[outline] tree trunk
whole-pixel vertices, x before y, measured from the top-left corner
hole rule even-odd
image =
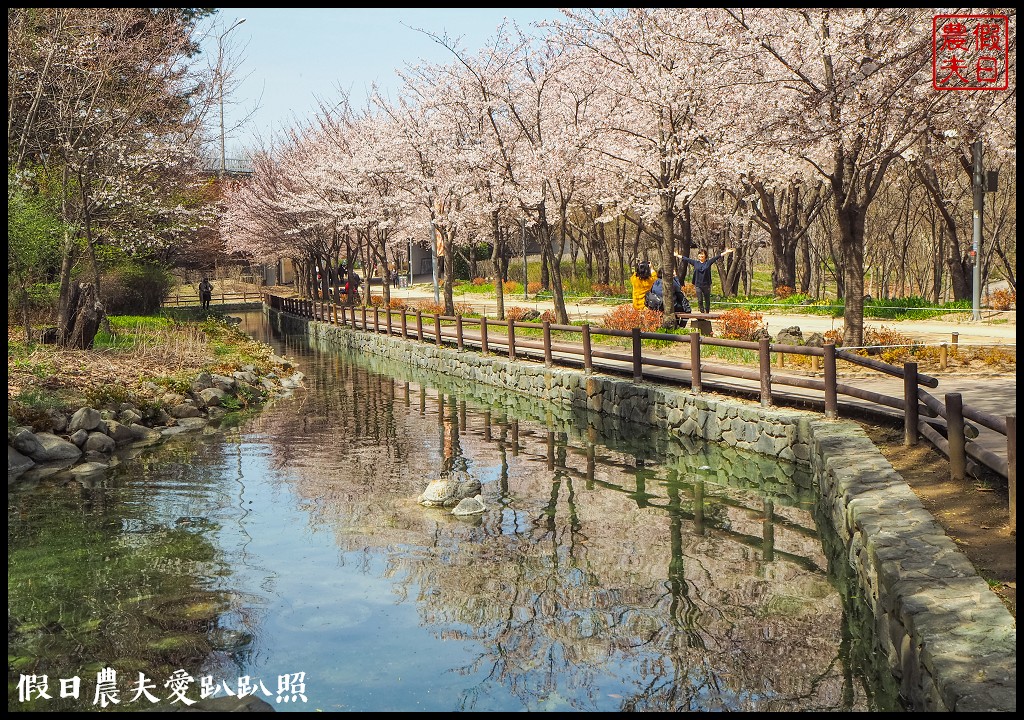
[[[864,266],[864,227],[866,208],[853,204],[838,209],[838,217],[840,233],[840,253],[842,261],[841,271],[845,303],[843,344],[848,347],[863,345]]]
[[[71,322],[64,347],[80,349],[92,349],[96,334],[105,315],[103,307],[99,301],[96,286],[92,283],[79,283],[75,289],[71,301]]]
[[[676,328],[673,297],[673,285],[670,279],[675,275],[675,246],[674,227],[675,223],[674,198],[666,194],[661,196],[661,207],[659,215],[659,221],[661,233],[660,254],[660,265],[662,281],[663,317],[662,324],[664,328]]]
[[[560,257],[556,257],[551,246],[551,232],[542,207],[541,214],[541,221],[536,228],[537,236],[542,246],[542,257],[543,267],[549,268],[549,279],[557,322],[561,324],[569,324],[568,316],[564,300],[564,294],[560,270]]]
[[[496,312],[499,319],[505,319],[504,304],[504,288],[502,279],[501,262],[503,251],[503,246],[498,213],[496,210],[492,212],[491,225],[493,242],[491,259],[495,274],[494,280],[496,300]]]
[[[454,244],[445,229],[442,233],[444,245],[446,251],[444,256],[437,259],[441,265],[439,269],[441,274],[439,280],[442,284],[443,290],[443,294],[444,314],[450,316],[455,315],[453,296],[454,266]]]
[[[800,277],[799,292],[806,295],[810,292],[813,277],[812,272],[813,267],[809,233],[805,233],[799,244],[801,260],[801,272]]]

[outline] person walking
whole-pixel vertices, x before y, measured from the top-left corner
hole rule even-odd
[[[684,263],[694,266],[693,283],[696,289],[699,313],[710,313],[710,297],[712,282],[712,268],[715,262],[727,255],[735,251],[735,248],[727,248],[722,252],[709,259],[706,250],[699,249],[696,260],[674,253],[675,257],[679,259]]]
[[[204,276],[201,281],[198,287],[202,310],[205,312],[209,311],[212,298],[213,287],[208,278]]]
[[[656,273],[652,272],[650,263],[646,261],[641,261],[635,268],[630,280],[632,287],[632,304],[635,310],[641,310],[645,308],[645,299],[647,294],[651,289],[658,278]]]

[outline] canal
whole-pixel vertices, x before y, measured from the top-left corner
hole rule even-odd
[[[92,481],[61,475],[9,487],[9,711],[176,709],[256,698],[281,711],[902,711],[885,659],[872,653],[871,625],[834,535],[817,521],[817,496],[806,470],[775,460],[445,377],[371,356],[317,351],[303,333],[282,334],[259,311],[242,314],[242,328],[299,364],[307,387],[250,415],[232,415],[201,433],[175,436],[157,448],[126,449],[124,462]],[[463,517],[416,502],[430,481],[445,473],[477,479],[484,512]]]

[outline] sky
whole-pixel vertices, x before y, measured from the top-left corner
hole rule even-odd
[[[240,18],[246,19],[226,34],[223,43],[243,59],[237,75],[242,81],[224,103],[225,151],[228,158],[240,156],[245,148],[256,146],[261,138],[267,142],[284,127],[290,127],[312,117],[317,107],[317,98],[328,100],[339,98],[339,87],[351,92],[353,107],[361,107],[375,81],[393,96],[401,85],[394,71],[414,62],[448,63],[453,59],[451,53],[414,28],[462,38],[462,47],[472,54],[482,47],[506,17],[528,31],[533,21],[557,19],[563,17],[557,8],[221,8],[214,18],[217,28],[203,50],[215,58],[218,36]],[[245,127],[235,128],[257,105],[252,118]]]

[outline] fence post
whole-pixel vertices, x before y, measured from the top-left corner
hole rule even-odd
[[[691,388],[693,392],[700,393],[702,390],[701,367],[701,332],[689,332],[690,350],[691,380]]]
[[[1008,472],[1007,478],[1008,484],[1008,491],[1010,532],[1015,534],[1016,524],[1016,431],[1015,424],[1016,416],[1014,414],[1006,416],[1007,436],[1007,450]]]
[[[632,349],[633,371],[633,377],[636,382],[642,380],[642,347],[641,332],[640,328],[632,328]]]
[[[918,440],[919,404],[917,362],[904,362],[904,399],[905,403],[904,446],[910,447],[916,445]]]
[[[482,314],[480,321],[480,330],[481,354],[486,356],[488,352],[487,317]]]
[[[392,311],[389,306],[386,310],[386,327],[387,333],[390,339],[392,333]]]
[[[952,332],[951,337],[951,341],[952,349],[955,353],[958,348],[958,342],[959,332]]]
[[[332,302],[333,318],[333,324],[338,326],[338,308],[337,304],[333,303]]]
[[[442,344],[441,339],[441,322],[439,313],[434,313],[435,341],[435,345],[440,348]]]
[[[401,332],[403,340],[408,339],[407,328],[407,310],[403,307],[401,310]]]
[[[956,481],[963,481],[966,476],[966,440],[964,432],[964,424],[962,395],[958,393],[948,393],[944,395],[945,402],[947,430],[951,480]]]
[[[374,305],[373,310],[373,314],[374,332],[379,335],[379,307]]]
[[[508,351],[508,358],[513,361],[516,359],[515,346],[515,339],[514,322],[512,318],[508,318],[507,323]]]
[[[777,364],[778,368],[785,368],[785,353],[781,352],[777,352]]]
[[[367,306],[363,305],[361,309],[361,330],[365,332],[367,329],[368,324],[367,321]]]
[[[585,372],[590,373],[593,368],[591,347],[590,326],[589,322],[582,325],[582,334],[583,356]]]
[[[423,342],[422,316],[422,312],[419,308],[416,311],[416,317],[417,339],[419,342]]]
[[[823,345],[823,363],[824,383],[825,405],[825,417],[828,419],[836,419],[838,415],[837,388],[836,360],[834,343],[827,343]]]
[[[818,372],[820,368],[820,360],[816,354],[810,355],[811,372],[814,373]]]
[[[939,370],[946,370],[948,362],[948,352],[947,345],[944,341],[940,345]]]
[[[546,367],[551,367],[552,363],[551,338],[550,327],[550,321],[544,320],[542,324],[543,328],[544,363]]]
[[[759,341],[760,386],[760,399],[762,407],[772,407],[771,388],[771,370],[770,343],[768,338],[762,337]]]
[[[464,350],[463,327],[462,315],[456,315],[456,332],[457,348],[460,352]]]

